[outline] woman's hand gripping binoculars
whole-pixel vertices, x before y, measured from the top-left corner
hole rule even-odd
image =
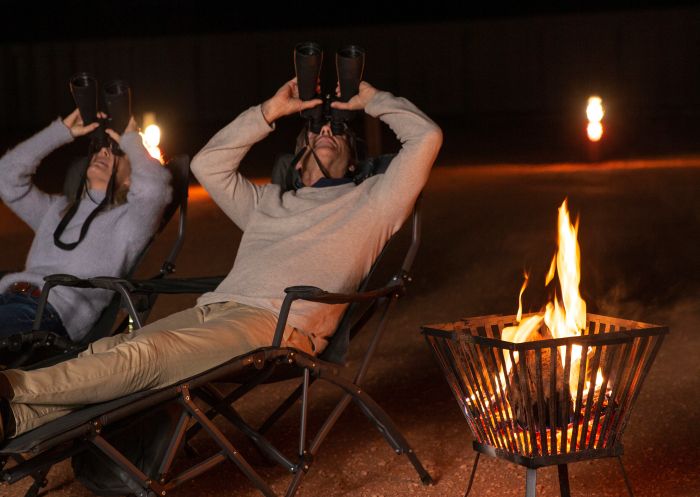
[[[98,99],[99,95],[97,79],[89,73],[81,72],[72,77],[70,81],[70,89],[77,107],[78,107],[83,129],[91,128],[86,134],[91,136],[90,152],[92,153],[104,147],[108,147],[116,154],[121,154],[118,143],[105,132],[110,128],[120,134],[124,132],[131,118],[131,89],[125,81],[119,80],[111,81],[103,88],[102,95],[104,106],[99,105]],[[70,124],[77,125],[77,121],[73,119]],[[100,107],[105,108],[106,112],[99,111]],[[68,126],[71,130],[75,126]]]

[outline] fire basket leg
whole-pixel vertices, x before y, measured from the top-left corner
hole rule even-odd
[[[621,456],[617,456],[617,460],[618,460],[621,472],[630,497],[634,497],[634,496],[631,485],[628,478],[622,461]]]
[[[536,489],[536,469],[526,468],[526,497],[535,497]]]
[[[560,489],[560,493],[561,497],[570,497],[570,492],[568,470],[568,464],[558,464],[558,473]]]
[[[480,453],[476,451],[476,455],[468,484],[464,497],[468,496],[472,487],[477,467],[479,461]]]

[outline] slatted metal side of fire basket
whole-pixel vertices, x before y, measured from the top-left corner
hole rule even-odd
[[[502,329],[515,323],[515,316],[484,316],[447,324],[424,326],[423,331],[439,362],[473,433],[475,450],[533,468],[601,457],[619,456],[622,452],[622,436],[640,389],[669,328],[637,322],[588,314],[586,331],[582,336],[514,343],[501,340]]]

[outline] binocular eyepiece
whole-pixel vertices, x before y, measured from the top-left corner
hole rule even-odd
[[[306,42],[296,45],[294,52],[294,61],[300,100],[305,101],[321,98],[324,103],[311,109],[306,110],[301,113],[302,117],[308,120],[311,131],[318,134],[324,125],[329,122],[334,135],[344,134],[347,123],[354,118],[357,112],[335,109],[330,106],[331,102],[336,101],[347,102],[354,96],[358,94],[359,84],[362,79],[365,59],[365,51],[357,45],[350,45],[343,48],[336,53],[336,71],[340,95],[336,96],[334,88],[332,92],[324,94],[316,90],[320,87],[319,81],[323,59],[323,51],[320,45],[314,42]]]
[[[71,93],[85,125],[99,122],[100,126],[91,133],[90,153],[94,153],[104,147],[110,148],[114,154],[123,154],[117,144],[106,134],[105,129],[110,128],[122,134],[128,124],[131,114],[131,88],[125,81],[119,80],[112,81],[105,85],[102,92],[107,118],[103,119],[98,117],[98,111],[100,107],[98,100],[98,80],[92,75],[84,71],[73,76],[70,80],[70,87]]]

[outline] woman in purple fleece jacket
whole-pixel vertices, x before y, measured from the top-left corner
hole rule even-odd
[[[75,201],[62,195],[50,195],[38,190],[31,180],[42,159],[57,148],[95,130],[98,122],[85,126],[77,109],[63,120],[57,119],[46,128],[6,153],[0,160],[0,197],[9,208],[31,227],[35,234],[23,272],[6,274],[0,281],[0,337],[30,331],[36,312],[44,276],[56,273],[66,273],[81,277],[122,276],[129,270],[157,227],[164,209],[170,199],[169,173],[145,150],[133,117],[122,135],[110,130],[105,131],[118,147],[103,147],[90,156],[82,196]],[[75,341],[83,338],[111,298],[111,291],[59,287],[52,289],[42,323],[41,329],[65,334]],[[88,217],[105,198],[113,169],[116,169],[113,190],[113,202],[106,206],[89,222]],[[82,239],[81,232],[87,219],[89,226]],[[65,227],[57,229],[65,217],[68,221]]]

